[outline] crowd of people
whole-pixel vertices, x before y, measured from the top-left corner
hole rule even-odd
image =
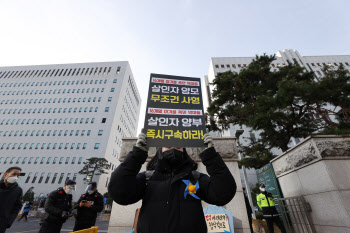
[[[152,233],[156,232],[169,233],[183,232],[190,233],[207,233],[207,228],[201,200],[214,205],[223,206],[230,202],[236,193],[236,183],[231,173],[219,154],[215,150],[210,134],[204,134],[204,142],[207,148],[199,155],[209,175],[197,172],[197,163],[186,153],[186,148],[162,147],[157,149],[155,156],[149,161],[145,172],[140,172],[142,166],[146,161],[148,154],[146,135],[141,133],[138,138],[136,145],[112,174],[108,188],[109,193],[115,202],[121,205],[129,205],[142,200],[142,205],[137,222],[137,232],[144,233]],[[44,206],[45,212],[40,223],[39,233],[59,233],[66,220],[73,216],[72,210],[76,209],[75,224],[73,231],[77,231],[95,226],[97,214],[103,210],[104,204],[103,196],[97,190],[97,182],[90,182],[76,204],[72,205],[72,192],[75,188],[76,182],[72,180],[66,180],[64,187],[59,188],[48,195]],[[5,204],[0,205],[0,233],[5,232],[13,223],[22,207],[22,190],[16,182],[22,169],[18,167],[9,167],[0,183],[0,198]],[[270,229],[274,221],[285,232],[276,214],[273,197],[261,187],[261,194],[257,197],[259,206],[263,211]],[[25,206],[19,221],[23,218],[27,219],[28,213],[32,207],[32,203],[28,202]],[[250,207],[247,203],[248,217],[252,214]],[[248,219],[251,225],[251,218]]]

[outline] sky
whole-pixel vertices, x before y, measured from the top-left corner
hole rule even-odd
[[[178,0],[174,1],[154,0],[141,1],[131,0],[23,0],[0,1],[0,66],[12,66],[112,61],[129,61],[135,79],[142,99],[138,130],[140,131],[144,121],[150,73],[155,73],[203,78],[208,73],[210,57],[248,57],[263,53],[275,54],[277,50],[296,49],[302,56],[323,55],[350,55],[350,27],[349,0],[296,0],[292,1],[276,0],[219,0],[213,1]]]

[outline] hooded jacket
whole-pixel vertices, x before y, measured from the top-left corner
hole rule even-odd
[[[231,201],[235,194],[236,190],[236,184],[232,175],[223,160],[214,148],[209,148],[202,152],[200,156],[210,176],[201,173],[198,180],[194,179],[192,171],[197,169],[197,165],[184,151],[184,159],[174,172],[165,160],[160,159],[153,167],[155,171],[147,182],[145,172],[139,173],[142,165],[146,160],[148,153],[136,147],[134,147],[124,160],[112,174],[108,189],[115,202],[122,205],[127,205],[135,203],[142,199],[142,205],[138,221],[137,228],[137,233],[206,233],[207,229],[202,206],[201,200],[214,205],[222,206]],[[190,195],[184,196],[187,185],[182,180],[190,180],[192,184],[199,183],[199,188],[195,194],[200,200]]]
[[[0,207],[0,232],[4,231],[6,228],[10,228],[17,216],[22,207],[22,195],[23,193],[22,188],[19,187],[17,183],[10,184],[6,187],[4,180],[0,180],[0,198],[1,202]]]

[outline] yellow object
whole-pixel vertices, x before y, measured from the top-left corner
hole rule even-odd
[[[69,233],[98,233],[98,227],[96,226],[97,227],[93,227],[86,229],[72,232]]]
[[[195,193],[196,193],[195,188],[196,190],[196,185],[193,185],[190,183],[187,188],[188,189],[190,194]]]
[[[257,203],[260,209],[262,209],[262,207],[274,207],[275,205],[275,201],[273,197],[266,197],[266,195],[262,193],[261,192],[258,196],[257,194]]]

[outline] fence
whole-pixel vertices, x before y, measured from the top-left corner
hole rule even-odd
[[[310,214],[311,210],[311,206],[306,202],[302,196],[297,197],[281,198],[278,199],[278,204],[279,204],[285,228],[288,233],[316,233],[316,231],[311,218]]]
[[[69,233],[98,233],[98,227],[90,227],[92,228],[77,231],[71,232]]]

